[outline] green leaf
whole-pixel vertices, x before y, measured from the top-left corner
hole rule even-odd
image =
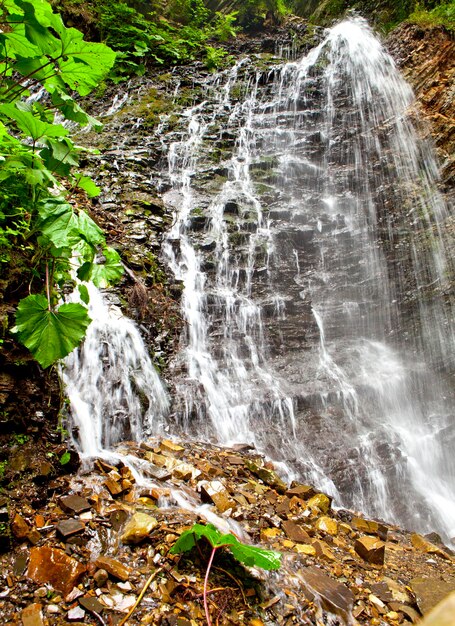
[[[78,284],[78,289],[81,300],[86,304],[88,304],[90,299],[88,290],[86,285],[80,284],[79,286]]]
[[[87,176],[80,176],[77,180],[77,185],[85,191],[90,198],[98,196],[101,192],[101,189],[97,186],[91,178]]]
[[[74,99],[70,96],[62,91],[61,86],[57,84],[58,80],[50,79],[45,85],[47,90],[51,95],[52,102],[60,111],[66,119],[76,122],[82,126],[90,124],[94,130],[99,131],[103,125],[95,118],[86,113]]]
[[[20,110],[13,104],[4,104],[0,106],[0,112],[9,118],[15,120],[18,127],[22,132],[30,137],[36,142],[44,137],[64,137],[69,133],[61,124],[50,124],[41,121],[30,112],[28,111]]]
[[[116,283],[121,277],[124,271],[119,254],[112,248],[107,247],[103,250],[104,264],[96,263],[92,265],[90,278],[98,288],[104,288]]]
[[[272,570],[279,569],[281,562],[281,554],[278,552],[244,544],[240,542],[233,534],[223,534],[219,531],[211,524],[204,525],[194,524],[191,528],[183,532],[170,551],[171,555],[190,551],[203,536],[210,544],[214,548],[226,547],[230,549],[234,557],[240,562],[248,566],[253,567],[253,566],[268,570]]]
[[[75,246],[80,239],[79,230],[79,219],[70,205],[62,199],[56,198],[54,199],[50,198],[40,204],[38,211],[40,219],[37,225],[38,229],[51,241],[56,248],[65,248]]]
[[[26,36],[24,29],[18,29],[14,28],[13,32],[0,34],[0,45],[4,50],[3,54],[12,58],[16,58],[19,56],[26,58],[35,57],[40,54],[39,49],[30,42]]]
[[[105,243],[104,235],[102,230],[86,212],[81,210],[79,213],[79,232],[82,238],[87,242],[94,245],[99,245]]]
[[[30,351],[43,368],[47,368],[51,364],[64,357],[80,344],[91,321],[86,308],[82,305],[77,303],[63,304],[55,311],[48,310],[48,301],[44,295],[32,295],[20,301],[16,315],[16,323],[19,339]]]
[[[63,59],[58,61],[60,69],[60,75],[64,82],[72,89],[76,91],[82,96],[86,95],[92,91],[105,77],[113,65],[117,54],[104,44],[87,42],[83,40],[83,33],[73,28],[65,28],[60,32],[63,48]]]
[[[69,451],[65,451],[67,452],[63,453],[59,460],[60,464],[63,466],[67,464],[71,459],[71,455]]]

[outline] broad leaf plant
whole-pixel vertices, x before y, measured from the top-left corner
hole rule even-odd
[[[81,108],[75,97],[88,95],[107,75],[114,63],[116,55],[107,45],[84,41],[82,33],[73,28],[67,28],[60,17],[46,0],[3,0],[0,15],[0,237],[1,263],[10,263],[12,251],[17,247],[27,250],[31,258],[34,279],[31,284],[30,294],[18,303],[15,333],[44,369],[69,353],[83,340],[90,321],[88,310],[88,290],[83,284],[79,284],[80,302],[65,303],[63,293],[77,281],[93,281],[98,287],[105,287],[120,279],[122,267],[118,253],[107,245],[102,231],[86,212],[76,206],[72,200],[75,190],[82,189],[92,198],[101,192],[92,180],[77,170],[82,149],[73,143],[65,119],[77,127],[90,124],[97,131],[102,126]]]

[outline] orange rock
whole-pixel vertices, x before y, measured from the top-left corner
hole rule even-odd
[[[18,539],[25,539],[31,530],[31,528],[27,521],[20,515],[16,513],[11,523],[11,529],[14,536]]]
[[[354,548],[356,553],[366,561],[373,564],[382,565],[384,564],[385,550],[385,543],[375,537],[369,536],[364,536],[355,541]]]
[[[30,579],[39,584],[50,584],[55,589],[65,594],[69,593],[78,582],[86,571],[86,567],[74,558],[68,556],[61,550],[45,546],[40,547],[33,547],[30,552],[30,560],[27,575]]]
[[[100,556],[96,561],[95,564],[98,568],[106,570],[109,574],[118,579],[124,582],[128,580],[132,572],[132,570],[119,561],[110,557],[104,557]]]
[[[42,605],[38,603],[35,603],[30,605],[23,609],[21,614],[22,626],[44,626],[43,616],[42,611]]]

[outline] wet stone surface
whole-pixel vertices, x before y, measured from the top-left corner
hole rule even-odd
[[[244,568],[226,551],[218,551],[209,580],[209,608],[213,623],[258,626],[334,623],[354,623],[376,626],[416,623],[455,587],[454,559],[449,549],[428,538],[403,531],[380,520],[369,520],[347,510],[334,511],[330,505],[330,494],[320,494],[313,486],[294,483],[283,488],[280,480],[268,485],[269,474],[259,477],[255,466],[262,464],[255,450],[231,450],[205,444],[151,439],[140,447],[129,443],[123,450],[145,461],[153,471],[167,465],[170,478],[137,486],[126,465],[109,466],[100,460],[89,474],[71,479],[62,476],[53,487],[55,495],[38,507],[18,502],[11,518],[21,531],[14,536],[14,549],[0,557],[1,582],[0,609],[3,624],[10,626],[56,626],[62,624],[120,624],[140,624],[204,626],[203,594],[204,577],[210,550],[204,541],[185,555],[171,555],[169,551],[182,533],[195,523],[216,522],[222,532],[232,532],[242,541],[282,552],[282,567],[275,572]],[[66,524],[79,524],[84,534],[61,533]],[[121,488],[118,492],[106,485],[106,475]],[[131,615],[127,617],[145,588],[144,595]],[[30,540],[40,527],[37,545]],[[216,496],[221,493],[225,501],[221,508]],[[267,462],[268,471],[275,473],[277,469]]]

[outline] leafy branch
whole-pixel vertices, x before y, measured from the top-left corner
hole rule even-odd
[[[72,97],[71,91],[85,97],[107,76],[117,56],[107,45],[85,41],[81,32],[65,26],[60,15],[55,13],[47,0],[4,0],[2,28],[0,32],[0,179],[2,190],[0,197],[0,242],[4,248],[3,263],[9,262],[8,252],[24,241],[35,265],[33,272],[41,284],[42,293],[32,293],[18,303],[15,331],[19,340],[30,350],[36,360],[45,368],[69,353],[82,341],[89,323],[87,290],[80,290],[82,303],[63,303],[63,295],[68,285],[75,283],[74,264],[78,265],[77,276],[81,281],[93,281],[97,286],[104,287],[116,282],[122,274],[123,270],[118,253],[107,245],[102,231],[86,212],[72,205],[69,198],[76,187],[85,191],[90,198],[98,195],[100,191],[92,180],[77,170],[81,149],[74,144],[67,129],[55,119],[56,110],[66,119],[83,126],[91,123],[96,130],[102,126],[84,111]],[[31,87],[47,92],[47,98],[29,98]]]

